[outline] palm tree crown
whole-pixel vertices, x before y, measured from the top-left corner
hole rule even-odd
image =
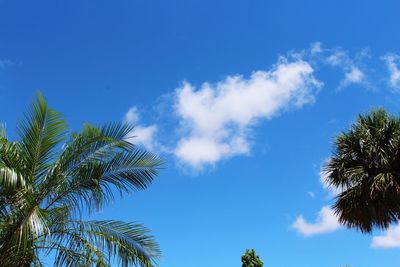
[[[162,162],[159,157],[140,149],[125,140],[132,130],[132,126],[114,123],[99,128],[87,124],[81,132],[68,132],[65,121],[59,113],[48,107],[42,95],[38,94],[37,98],[18,128],[19,141],[10,141],[7,137],[3,126],[0,130],[0,266],[42,266],[41,257],[53,256],[55,266],[109,266],[113,262],[118,262],[122,266],[152,266],[161,254],[157,244],[146,228],[136,223],[126,223],[119,221],[86,221],[82,219],[83,215],[99,209],[113,199],[114,192],[124,193],[147,188],[152,182]]]
[[[263,263],[261,259],[256,254],[255,250],[253,249],[249,250],[247,248],[245,254],[242,255],[242,267],[263,267]]]
[[[341,190],[335,201],[334,209],[338,216],[340,222],[349,227],[358,229],[364,232],[371,232],[374,227],[385,229],[392,223],[399,221],[400,217],[400,119],[389,115],[381,108],[366,115],[360,115],[358,119],[347,132],[344,132],[337,137],[334,154],[325,166],[326,178],[327,182]]]

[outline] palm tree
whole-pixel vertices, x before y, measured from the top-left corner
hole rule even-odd
[[[242,267],[262,267],[263,265],[263,263],[261,259],[256,254],[254,249],[249,250],[247,249],[246,248],[245,254],[243,254],[241,258],[242,262]]]
[[[365,115],[360,115],[357,120],[348,131],[340,134],[336,140],[334,154],[325,166],[326,177],[328,183],[343,190],[336,198],[334,208],[340,222],[351,228],[355,228],[365,232],[371,232],[374,227],[384,229],[388,228],[391,223],[398,222],[400,218],[400,122],[399,118],[387,114],[382,108]]]
[[[69,132],[62,116],[47,105],[43,96],[38,94],[37,99],[18,127],[19,141],[10,141],[7,137],[3,126],[0,131],[0,266],[42,266],[43,257],[54,259],[54,266],[109,266],[113,263],[117,263],[121,266],[136,266],[151,267],[160,255],[159,247],[147,229],[140,224],[110,220],[106,221],[82,220],[94,210],[99,210],[112,199],[115,193],[124,193],[147,188],[152,182],[162,163],[159,157],[140,149],[125,140],[132,129],[132,126],[115,123],[100,127],[86,125],[81,132]]]

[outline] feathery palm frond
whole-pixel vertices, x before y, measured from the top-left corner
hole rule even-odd
[[[121,266],[136,266],[151,267],[160,254],[158,245],[142,225],[115,221],[82,221],[82,215],[93,209],[99,209],[112,198],[115,192],[124,193],[147,188],[153,181],[163,161],[158,156],[140,149],[127,141],[127,136],[133,130],[130,125],[115,123],[100,127],[86,125],[81,132],[68,134],[65,121],[60,114],[48,107],[43,95],[38,94],[37,99],[19,126],[18,130],[21,140],[12,142],[7,139],[4,127],[0,127],[0,266],[41,266],[40,254],[56,252],[55,266],[109,266],[114,258]]]
[[[42,174],[51,166],[52,160],[55,155],[57,146],[65,139],[66,124],[61,115],[48,107],[43,95],[38,94],[36,100],[27,114],[25,114],[25,119],[21,121],[18,128],[18,132],[21,139],[20,146],[25,172],[27,173],[28,179],[32,179],[32,184],[39,184]]]
[[[66,221],[61,229],[53,229],[54,240],[57,240],[57,244],[62,244],[63,249],[59,250],[56,257],[56,262],[61,266],[67,262],[76,260],[76,256],[80,255],[81,259],[87,263],[96,264],[100,263],[106,265],[110,263],[113,259],[110,255],[117,256],[117,259],[121,266],[139,265],[144,267],[153,266],[153,259],[160,256],[160,252],[158,246],[153,237],[148,235],[149,231],[139,224],[127,223],[116,221]],[[82,251],[81,254],[72,253],[70,252]],[[83,251],[86,254],[82,256]]]

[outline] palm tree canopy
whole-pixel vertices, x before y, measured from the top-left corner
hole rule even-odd
[[[325,166],[326,180],[330,185],[342,189],[335,201],[334,208],[340,222],[351,228],[355,228],[365,232],[371,232],[374,227],[384,229],[388,228],[391,223],[398,222],[400,218],[400,119],[386,113],[382,108],[365,115],[360,115],[357,120],[348,131],[341,133],[337,138],[335,144],[335,150],[332,157]]]
[[[256,254],[255,250],[253,249],[249,250],[247,248],[245,254],[243,254],[241,259],[242,261],[242,267],[263,267],[263,263],[261,259]]]
[[[65,121],[59,113],[49,107],[42,95],[38,94],[37,99],[18,127],[19,141],[8,140],[4,127],[0,127],[0,266],[42,266],[40,255],[54,255],[54,266],[109,266],[113,262],[118,262],[122,266],[153,266],[160,253],[158,245],[147,229],[140,224],[117,221],[84,221],[83,215],[89,214],[94,210],[99,210],[113,198],[115,192],[124,193],[145,189],[152,183],[162,163],[160,157],[140,149],[126,140],[133,129],[130,125],[116,123],[98,127],[87,124],[81,132],[70,132]]]

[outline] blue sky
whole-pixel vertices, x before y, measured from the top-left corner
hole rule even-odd
[[[371,236],[340,228],[329,207],[335,194],[321,182],[320,166],[329,158],[335,136],[350,125],[359,114],[381,106],[395,114],[399,114],[400,80],[400,36],[395,29],[400,22],[398,1],[290,1],[286,0],[274,1],[173,1],[38,1],[0,0],[0,69],[0,120],[6,122],[10,134],[15,137],[15,126],[38,90],[42,91],[51,105],[64,114],[72,128],[77,130],[86,122],[100,124],[112,121],[125,121],[137,125],[134,142],[162,155],[167,163],[154,185],[148,190],[128,196],[103,210],[93,217],[140,221],[153,230],[163,250],[162,267],[240,266],[240,257],[246,248],[255,248],[267,266],[369,266],[398,266],[400,243],[400,227],[393,225],[388,232],[375,231]]]

